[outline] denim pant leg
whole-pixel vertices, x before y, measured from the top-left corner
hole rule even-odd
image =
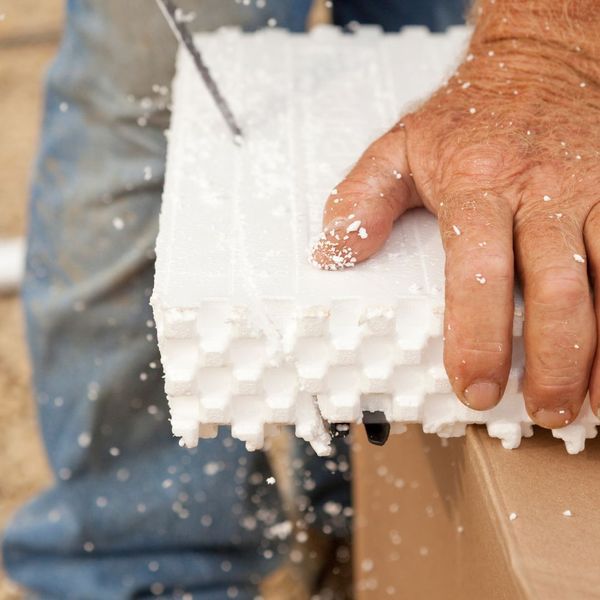
[[[182,450],[171,436],[148,300],[152,284],[152,265],[164,165],[168,94],[175,48],[169,31],[150,0],[71,0],[64,41],[48,76],[44,128],[30,207],[29,245],[24,299],[42,432],[56,481],[52,487],[21,510],[5,533],[4,558],[9,574],[41,598],[86,600],[139,598],[160,596],[218,600],[222,598],[253,598],[259,580],[287,550],[286,542],[273,541],[267,530],[283,518],[276,486],[264,486],[270,468],[263,453],[248,453],[225,433],[215,440],[202,442],[196,451]],[[197,9],[202,24],[210,27],[226,22],[252,28],[272,15],[265,11],[260,17],[238,3],[209,0],[181,5]],[[329,486],[337,475],[328,473]],[[339,477],[341,490],[348,485]]]
[[[429,27],[433,31],[443,31],[449,26],[463,23],[471,0],[333,0],[333,17],[336,24],[345,26],[352,22],[379,25],[387,31],[397,31],[404,26],[413,25],[421,25]]]

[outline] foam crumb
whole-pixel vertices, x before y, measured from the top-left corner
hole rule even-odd
[[[322,270],[334,271],[355,266],[357,260],[354,252],[351,247],[337,243],[327,239],[326,235],[322,234],[313,247],[309,260],[310,264]],[[316,260],[318,255],[322,260]]]
[[[358,231],[361,226],[361,221],[359,220],[355,220],[346,228],[346,232],[349,233]]]

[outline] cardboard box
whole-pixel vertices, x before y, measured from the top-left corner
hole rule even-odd
[[[387,598],[418,599],[501,599],[538,598],[546,600],[600,598],[600,442],[589,440],[586,451],[576,456],[567,454],[563,445],[548,432],[537,431],[534,438],[524,440],[519,450],[504,450],[497,440],[489,438],[483,428],[469,427],[466,438],[442,440],[413,426],[406,434],[392,436],[384,448],[369,445],[363,432],[356,430],[354,447],[355,541],[354,553],[356,600],[383,600]]]

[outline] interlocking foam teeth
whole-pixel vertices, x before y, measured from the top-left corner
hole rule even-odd
[[[316,270],[307,260],[311,243],[319,236],[323,201],[369,143],[384,132],[414,101],[425,98],[449,75],[466,46],[469,32],[460,27],[441,35],[416,27],[391,36],[369,27],[347,36],[333,28],[321,28],[308,35],[293,35],[276,29],[247,35],[232,29],[196,38],[216,78],[244,130],[244,145],[236,146],[186,52],[180,52],[174,88],[174,107],[169,142],[166,183],[158,238],[155,288],[152,300],[174,432],[188,446],[195,446],[199,437],[215,437],[219,425],[231,425],[232,434],[253,449],[260,448],[273,425],[293,423],[297,435],[311,443],[319,454],[327,454],[330,442],[329,424],[361,421],[364,411],[382,411],[397,432],[407,423],[421,423],[425,431],[444,436],[464,435],[466,424],[481,423],[509,449],[518,446],[522,437],[532,435],[532,425],[522,403],[521,378],[523,361],[521,301],[516,300],[513,364],[505,397],[495,409],[478,413],[461,404],[452,393],[442,362],[443,253],[436,219],[423,211],[413,211],[399,221],[387,245],[376,257],[354,268],[333,273]],[[553,433],[564,440],[570,453],[582,451],[586,438],[595,437],[597,422],[587,403],[577,421]]]

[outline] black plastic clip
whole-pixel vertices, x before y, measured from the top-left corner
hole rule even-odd
[[[391,427],[385,416],[384,412],[380,411],[363,411],[363,420],[368,440],[372,444],[379,446],[383,446],[387,441],[390,435]]]

